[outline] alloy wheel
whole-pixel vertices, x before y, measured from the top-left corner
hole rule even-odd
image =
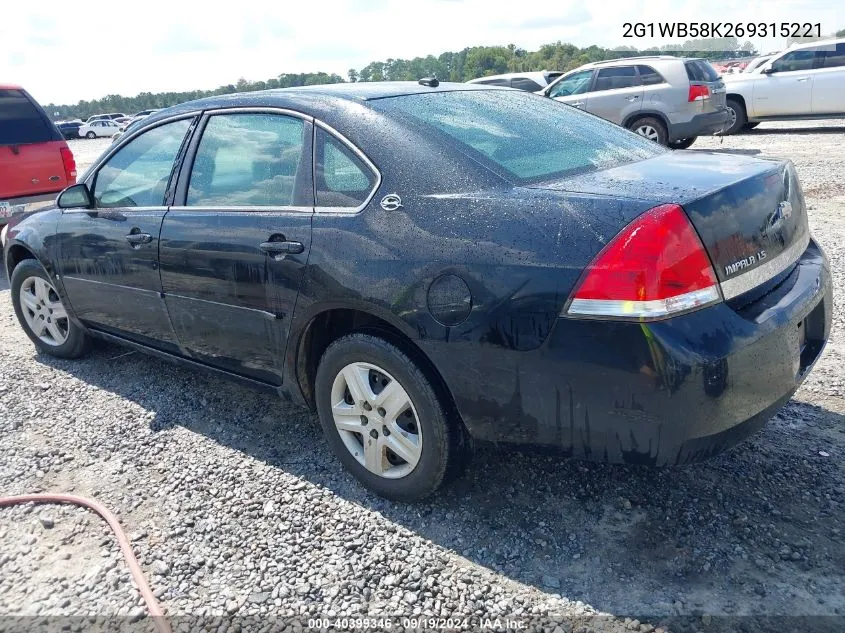
[[[363,362],[355,362],[345,366],[336,376],[331,391],[332,414],[335,425],[345,446],[357,461],[370,472],[381,477],[392,479],[402,478],[411,473],[419,462],[422,452],[422,432],[414,406],[407,392],[398,381],[384,370],[374,364]]]
[[[727,106],[728,120],[724,128],[726,130],[732,129],[736,123],[737,119],[737,114],[735,109],[730,106]]]
[[[652,141],[658,142],[659,138],[659,135],[657,130],[652,126],[647,124],[642,124],[644,125],[637,126],[634,131],[638,134]]]
[[[53,346],[60,346],[67,341],[69,330],[69,324],[66,311],[54,287],[47,281],[40,277],[33,276],[25,279],[20,288],[19,295],[22,312],[27,324],[33,333],[44,343]]]

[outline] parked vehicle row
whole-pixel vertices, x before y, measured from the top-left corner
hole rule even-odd
[[[463,466],[469,440],[537,446],[592,460],[658,465],[683,463],[714,455],[752,434],[783,406],[808,374],[828,339],[832,316],[831,275],[827,258],[810,235],[802,190],[791,163],[720,154],[673,152],[595,116],[516,89],[429,81],[309,87],[208,98],[160,111],[138,123],[99,158],[81,183],[65,190],[53,208],[11,220],[3,249],[14,308],[21,326],[40,352],[64,358],[81,357],[96,336],[285,395],[316,410],[331,449],[355,477],[382,496],[405,500],[427,496]],[[637,78],[628,95],[665,105],[680,92],[686,112],[671,125],[682,126],[713,109],[721,83],[697,65],[653,59],[594,65],[578,80],[591,100],[606,79]],[[655,86],[667,93],[644,99]]]

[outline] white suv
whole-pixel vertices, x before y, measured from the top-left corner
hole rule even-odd
[[[754,127],[764,121],[837,118],[845,116],[845,37],[833,40],[797,45],[773,56],[756,71],[725,76],[729,122],[726,133],[731,134]]]

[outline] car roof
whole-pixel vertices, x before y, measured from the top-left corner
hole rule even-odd
[[[545,82],[548,74],[553,74],[557,71],[535,71],[517,72],[486,76],[475,78],[466,82],[471,84],[484,81],[499,79],[509,79],[521,77],[538,78],[542,78]]]
[[[841,38],[835,38],[820,40],[815,40],[811,42],[801,43],[796,42],[781,52],[800,50],[807,48],[811,48],[823,46],[835,46],[839,44],[845,43],[845,38],[839,37]]]
[[[343,103],[362,103],[373,100],[411,95],[462,91],[509,90],[509,88],[487,85],[450,82],[444,82],[434,86],[422,85],[417,82],[405,81],[397,82],[364,82],[329,84],[228,94],[203,98],[159,110],[144,119],[145,125],[185,112],[222,108],[245,107],[276,107],[296,110],[305,109],[316,116],[319,112],[331,110],[333,104],[339,105]]]
[[[4,83],[0,83],[0,89],[9,90],[23,90],[22,86],[15,84]]]

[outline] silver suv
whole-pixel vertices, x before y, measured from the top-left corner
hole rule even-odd
[[[616,59],[587,64],[567,73],[543,90],[541,94],[585,110],[629,129],[661,144],[677,149],[688,148],[699,135],[711,134],[722,131],[728,120],[726,105],[725,85],[716,71],[707,60],[662,56],[645,56]]]

